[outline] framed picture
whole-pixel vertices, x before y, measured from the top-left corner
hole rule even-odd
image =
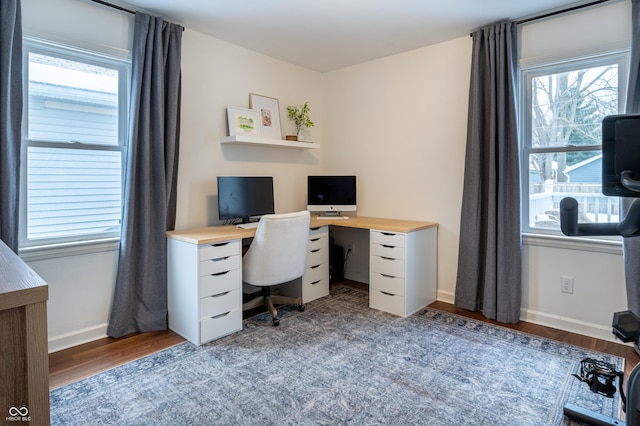
[[[240,135],[261,137],[261,133],[260,116],[259,111],[240,107],[228,106],[227,109],[228,135],[231,136]]]
[[[272,98],[251,93],[250,96],[250,108],[253,110],[258,111],[260,116],[261,132],[262,137],[281,140],[282,138],[280,123],[279,108],[278,99]]]

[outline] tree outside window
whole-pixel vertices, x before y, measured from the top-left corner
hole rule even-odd
[[[524,171],[528,189],[524,194],[525,230],[545,230],[560,231],[559,204],[562,198],[570,196],[576,198],[580,205],[580,222],[618,222],[619,215],[617,198],[604,196],[601,192],[602,155],[601,124],[605,116],[619,113],[620,98],[619,94],[621,61],[619,57],[552,65],[523,71],[523,80],[527,85],[525,100]]]

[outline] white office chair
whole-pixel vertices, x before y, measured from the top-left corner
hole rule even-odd
[[[282,304],[293,303],[298,304],[298,310],[304,310],[301,297],[295,298],[271,294],[272,287],[277,285],[286,283],[302,277],[306,266],[307,246],[309,235],[310,214],[307,210],[294,213],[265,215],[261,217],[252,243],[243,258],[243,282],[254,286],[263,287],[261,295],[243,304],[243,311],[263,305],[267,307],[272,316],[274,326],[279,325],[279,319],[274,304]]]

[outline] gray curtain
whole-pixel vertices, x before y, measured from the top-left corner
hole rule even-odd
[[[123,217],[118,270],[107,334],[113,338],[136,332],[163,330],[167,328],[166,257],[165,231],[173,229],[175,222],[177,170],[179,146],[181,79],[181,51],[182,27],[142,13],[136,13],[132,54],[132,80],[130,102],[129,143],[125,174]]]
[[[22,72],[22,37],[21,4],[20,0],[1,0],[0,5],[0,195],[0,238],[12,250],[18,253],[18,237],[20,162],[21,128],[23,101]]]
[[[625,113],[640,113],[640,0],[632,0],[632,24],[631,57],[629,75],[629,81]],[[634,312],[635,314],[640,315],[640,237],[623,238],[623,247],[628,309]],[[622,211],[625,212],[629,207],[634,198],[623,198],[621,202]]]
[[[474,311],[481,310],[485,317],[506,323],[518,323],[520,315],[521,293],[520,163],[517,135],[516,98],[517,32],[516,23],[504,22],[481,29],[473,34],[473,46],[467,132],[467,139],[455,302],[455,306]]]

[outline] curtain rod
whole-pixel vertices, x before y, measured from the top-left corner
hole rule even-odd
[[[116,5],[107,2],[102,0],[90,0],[96,3],[122,11],[131,14],[135,15],[136,13],[135,11]],[[184,26],[180,26],[182,27],[182,31],[184,31]]]
[[[565,13],[573,11],[592,6],[610,1],[608,0],[597,0],[589,3],[578,5],[564,9],[559,10],[528,18],[515,21],[515,23],[519,25],[525,23]]]
[[[135,15],[136,12],[117,5],[112,4],[101,0],[90,0],[92,1],[109,7]]]
[[[603,3],[610,1],[608,0],[597,0],[592,2],[579,5],[546,13],[541,15],[534,16],[529,18],[521,19],[514,22],[518,25],[546,18],[553,16],[562,14],[573,11]],[[473,37],[473,32],[469,34]]]

